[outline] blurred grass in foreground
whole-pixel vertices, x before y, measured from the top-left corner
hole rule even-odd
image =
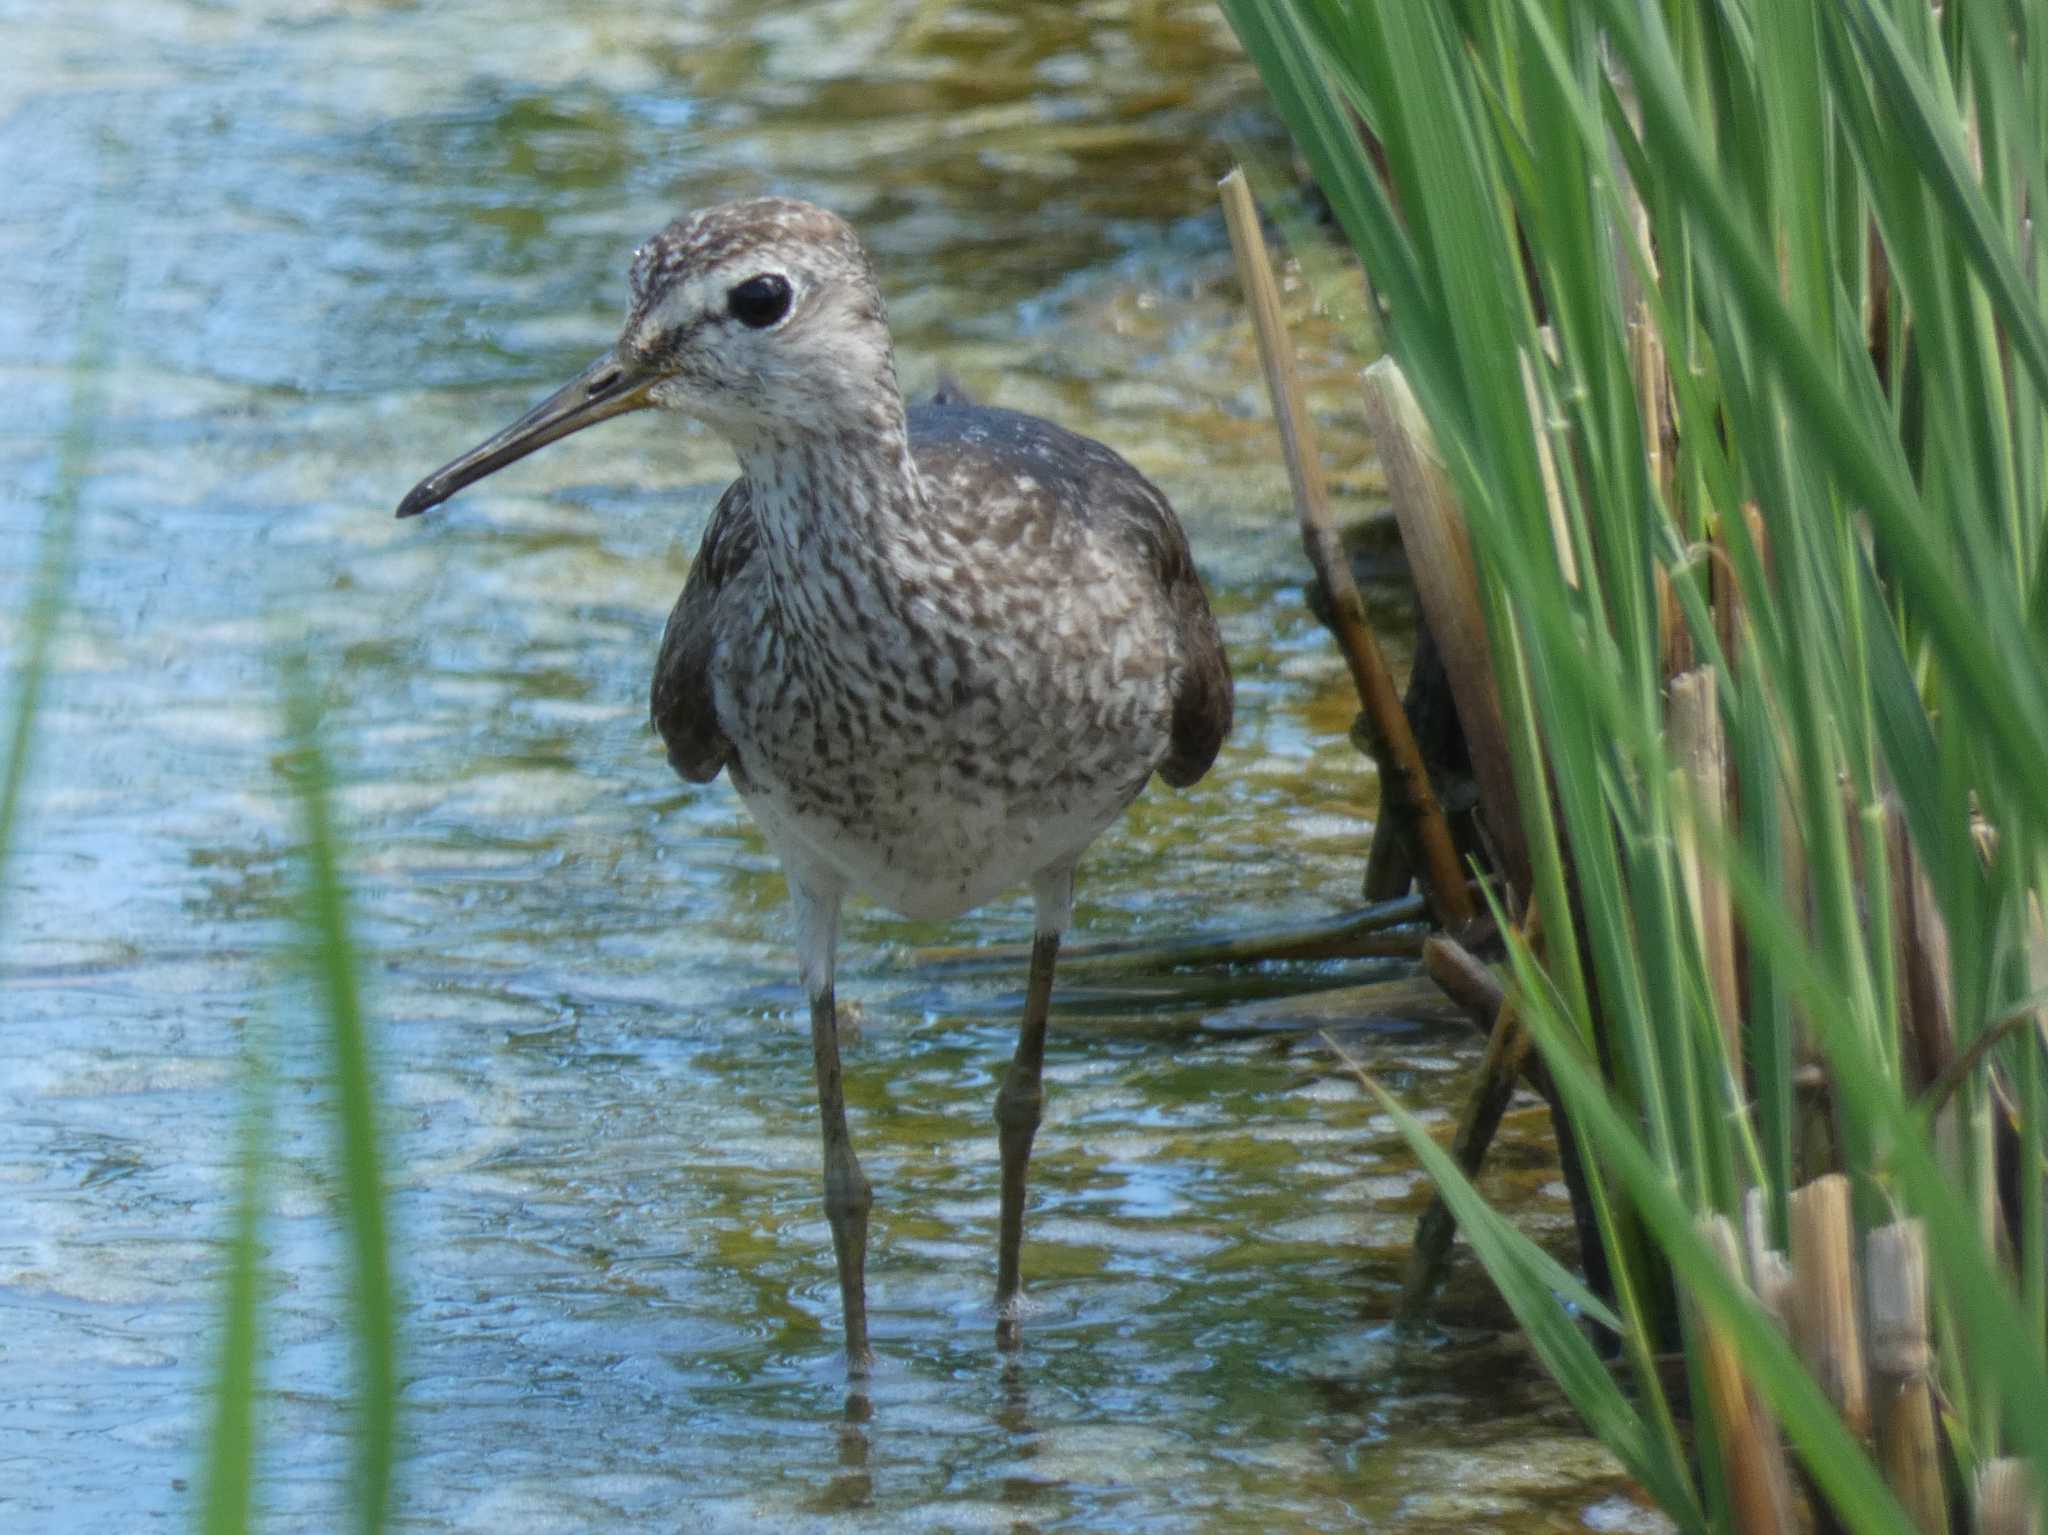
[[[102,300],[89,307],[70,369],[68,408],[56,445],[54,476],[39,537],[32,582],[16,635],[18,648],[4,765],[0,765],[0,939],[5,935],[7,868],[34,764],[36,733],[56,637],[74,577],[83,488],[90,473],[96,435],[104,413],[111,353],[110,327],[121,269],[110,253],[103,220],[95,223],[89,256],[96,273],[88,288]]]
[[[246,1046],[243,1122],[239,1152],[239,1190],[221,1306],[222,1340],[214,1381],[214,1411],[204,1451],[205,1468],[202,1474],[201,1527],[206,1535],[235,1535],[252,1527],[261,1367],[262,1216],[266,1189],[265,1166],[271,1147],[272,1069],[253,1038]]]
[[[300,931],[296,952],[324,1030],[337,1169],[351,1264],[348,1328],[354,1356],[356,1470],[350,1495],[355,1526],[367,1535],[388,1527],[398,1446],[399,1342],[379,1145],[380,1106],[372,1042],[363,1009],[359,957],[351,937],[343,848],[332,818],[332,777],[322,740],[319,702],[303,658],[288,652],[280,668],[285,748],[278,768],[298,814],[298,873],[291,914]],[[255,1488],[261,1439],[262,1261],[261,1232],[273,1073],[263,1041],[252,1033],[247,1053],[240,1193],[222,1301],[222,1348],[214,1386],[214,1415],[207,1444],[202,1526],[207,1535],[236,1535],[255,1526]]]

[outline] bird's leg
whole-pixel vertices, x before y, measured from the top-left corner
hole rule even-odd
[[[822,894],[792,880],[791,887],[802,973],[810,1005],[812,1046],[822,1125],[825,1208],[833,1239],[842,1299],[846,1352],[851,1373],[864,1376],[870,1363],[863,1271],[872,1191],[854,1152],[846,1120],[834,988],[839,891]]]
[[[998,1347],[1016,1349],[1020,1339],[1020,1254],[1028,1163],[1043,1104],[1042,1073],[1050,996],[1059,945],[1071,912],[1073,866],[1069,864],[1041,876],[1034,886],[1036,921],[1025,1007],[1015,1054],[996,1098],[994,1115],[998,1128],[1002,1177],[996,1302]]]

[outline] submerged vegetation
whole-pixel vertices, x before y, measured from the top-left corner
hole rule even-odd
[[[2022,1517],[2028,1488],[2048,1487],[2048,1061],[2039,1009],[2048,869],[2048,261],[2030,221],[2048,202],[2048,37],[2029,6],[1906,0],[1406,4],[1404,0],[1224,1],[1375,290],[1383,339],[1425,416],[1470,530],[1530,872],[1506,903],[1513,999],[1579,1143],[1605,1297],[1579,1294],[1414,1131],[1482,1259],[1583,1416],[1686,1530],[1794,1528],[1781,1432],[1811,1494],[1845,1530],[1903,1532]],[[1682,1389],[1659,1363],[1683,1346]]]

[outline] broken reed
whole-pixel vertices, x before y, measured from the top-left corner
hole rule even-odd
[[[1441,466],[1469,552],[1529,877],[1502,906],[1510,991],[1584,1156],[1585,1200],[1612,1285],[1603,1303],[1569,1310],[1539,1248],[1483,1207],[1456,1163],[1401,1118],[1537,1349],[1590,1423],[1684,1529],[1767,1530],[1780,1515],[1770,1446],[1789,1451],[1789,1484],[1848,1532],[2025,1526],[2048,1474],[2048,1059],[2037,1014],[2048,864],[2048,254],[2031,235],[2031,209],[2048,206],[2048,36],[2031,8],[1889,0],[1407,4],[1400,0],[1223,1],[1372,284],[1387,348],[1431,435],[1381,448]],[[1675,1340],[1687,1348],[1690,1400],[1673,1401],[1657,1365]],[[1576,1318],[1611,1324],[1618,1376]],[[1525,910],[1542,916],[1541,952],[1519,933]]]

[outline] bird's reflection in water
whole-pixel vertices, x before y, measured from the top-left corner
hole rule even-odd
[[[1005,1358],[1000,1375],[1000,1398],[994,1413],[995,1425],[1007,1435],[1016,1461],[1028,1462],[1040,1453],[1041,1430],[1033,1413],[1027,1372],[1015,1357]],[[1027,1474],[1009,1474],[1000,1480],[999,1500],[1006,1505],[1040,1505],[1047,1496],[1048,1483],[1044,1478]],[[1036,1530],[1036,1524],[1019,1523],[1011,1526],[1012,1531]]]
[[[830,1515],[875,1506],[871,1432],[877,1412],[864,1380],[856,1380],[847,1393],[835,1425],[837,1468],[808,1505],[811,1512]],[[1033,1412],[1028,1371],[1016,1358],[1006,1358],[1001,1366],[992,1417],[993,1425],[1011,1441],[1016,1456],[1026,1460],[1037,1454],[1040,1427]],[[1045,1495],[1045,1483],[1027,1476],[1003,1478],[1001,1496],[1005,1502],[1032,1502]]]
[[[1016,1440],[1032,1439],[1039,1432],[1031,1412],[1028,1377],[1021,1362],[1014,1356],[1007,1356],[1003,1361],[1000,1373],[1001,1398],[994,1415],[997,1426]],[[1030,1453],[1030,1445],[1019,1445],[1020,1452]]]
[[[814,1511],[822,1513],[842,1512],[872,1506],[874,1498],[869,1425],[874,1415],[873,1404],[861,1380],[849,1388],[836,1429],[838,1468],[811,1505]]]

